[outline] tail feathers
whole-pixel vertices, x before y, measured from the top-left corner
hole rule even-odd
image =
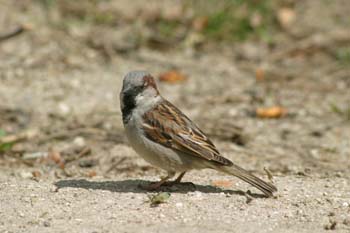
[[[264,181],[261,179],[253,175],[247,171],[240,167],[234,164],[230,166],[216,166],[215,169],[229,174],[237,177],[250,184],[255,187],[261,191],[266,195],[269,197],[273,196],[273,193],[277,191],[277,188],[273,185]]]

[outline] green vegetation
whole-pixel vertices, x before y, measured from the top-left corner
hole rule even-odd
[[[2,129],[0,129],[0,138],[6,135],[6,132]]]
[[[3,152],[7,151],[11,149],[13,147],[14,143],[10,142],[12,143],[1,143],[0,141],[0,153]],[[0,138],[4,137],[5,135],[6,137],[6,132],[2,129],[0,129]]]
[[[169,21],[161,20],[156,23],[156,31],[158,31],[159,32],[161,36],[166,37],[176,37],[177,35],[177,31],[181,25],[179,22],[173,21]]]
[[[338,62],[340,62],[342,64],[346,64],[344,65],[350,64],[350,47],[344,47],[337,49],[335,56]]]
[[[153,31],[159,38],[166,38],[173,42],[177,37],[186,38],[178,33],[188,33],[194,30],[193,25],[194,20],[200,18],[206,19],[206,24],[198,31],[206,40],[215,42],[215,43],[223,41],[229,42],[250,39],[261,39],[266,41],[270,41],[272,33],[276,27],[274,10],[272,0],[191,0],[189,1],[183,1],[183,15],[178,15],[171,18],[163,17],[162,12],[154,12],[149,14],[156,14],[149,18],[139,14],[132,17],[131,23],[144,22],[144,25]],[[56,0],[37,0],[48,12],[51,10],[57,10],[61,16],[61,25],[66,27],[73,23],[82,23],[111,26],[119,25],[123,24],[122,14],[118,13],[113,7],[111,0],[88,0],[84,1]],[[100,7],[102,2],[105,7]],[[106,7],[109,3],[112,7]]]
[[[341,108],[337,105],[333,103],[331,105],[330,103],[331,110],[338,115],[348,121],[350,121],[350,104],[349,102],[349,106],[348,106],[344,109]]]
[[[241,0],[223,0],[219,1],[210,0],[206,1],[193,1],[193,8],[197,15],[208,16],[208,25],[204,30],[204,34],[210,39],[229,41],[241,40],[245,40],[249,38],[254,37],[261,39],[265,39],[269,31],[272,31],[275,24],[272,4],[270,0],[263,1],[255,0],[249,0],[245,1]],[[196,4],[205,4],[208,6],[200,7],[196,7]]]
[[[87,23],[94,24],[101,24],[112,25],[116,23],[118,15],[112,9],[108,8],[104,9],[100,9],[98,6],[99,3],[104,1],[98,0],[75,1],[65,0],[59,0],[61,1],[53,0],[37,0],[47,11],[54,10],[58,10],[63,18],[63,20],[68,20],[68,22],[73,22],[74,20]],[[61,23],[66,24],[66,21]]]

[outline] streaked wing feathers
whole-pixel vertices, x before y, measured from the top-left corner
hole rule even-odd
[[[168,101],[164,100],[153,109],[144,114],[143,118],[144,120],[143,129],[146,135],[149,139],[162,145],[191,155],[215,162],[221,165],[232,165],[231,161],[221,156],[215,146],[195,124],[178,109]]]

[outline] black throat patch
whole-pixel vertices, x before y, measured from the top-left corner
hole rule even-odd
[[[122,115],[123,123],[125,124],[130,120],[132,113],[136,106],[136,97],[143,89],[143,87],[137,87],[130,89],[124,93],[123,94],[123,102]]]

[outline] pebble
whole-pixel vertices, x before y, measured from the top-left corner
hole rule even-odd
[[[73,141],[73,143],[77,146],[82,147],[86,145],[85,139],[82,137],[75,137]]]
[[[32,153],[25,153],[22,158],[26,160],[33,159],[34,159],[40,158],[47,157],[48,153],[46,152],[36,152]]]
[[[343,201],[342,206],[346,208],[349,207],[349,203],[348,202],[344,202]]]
[[[183,207],[183,203],[179,202],[174,205],[179,208]]]
[[[286,218],[292,218],[295,216],[293,214],[288,212],[289,213],[287,213],[283,216]]]
[[[56,186],[51,186],[49,190],[49,191],[54,193],[58,192],[59,188]]]
[[[58,108],[60,112],[62,115],[66,115],[70,113],[71,111],[70,107],[66,104],[62,102],[58,104]]]
[[[347,218],[343,220],[343,224],[347,226],[350,226],[350,217],[348,218]]]
[[[319,156],[319,151],[316,149],[312,149],[310,152],[312,156],[316,157],[317,159]]]
[[[32,172],[23,171],[19,173],[19,175],[21,178],[28,179],[32,178],[33,176]]]
[[[301,210],[297,210],[296,213],[298,215],[302,215],[303,213],[303,211]]]
[[[45,227],[49,227],[51,225],[50,222],[46,221],[44,221],[43,224]]]
[[[195,191],[188,194],[199,200],[203,199],[203,193],[199,191]]]

